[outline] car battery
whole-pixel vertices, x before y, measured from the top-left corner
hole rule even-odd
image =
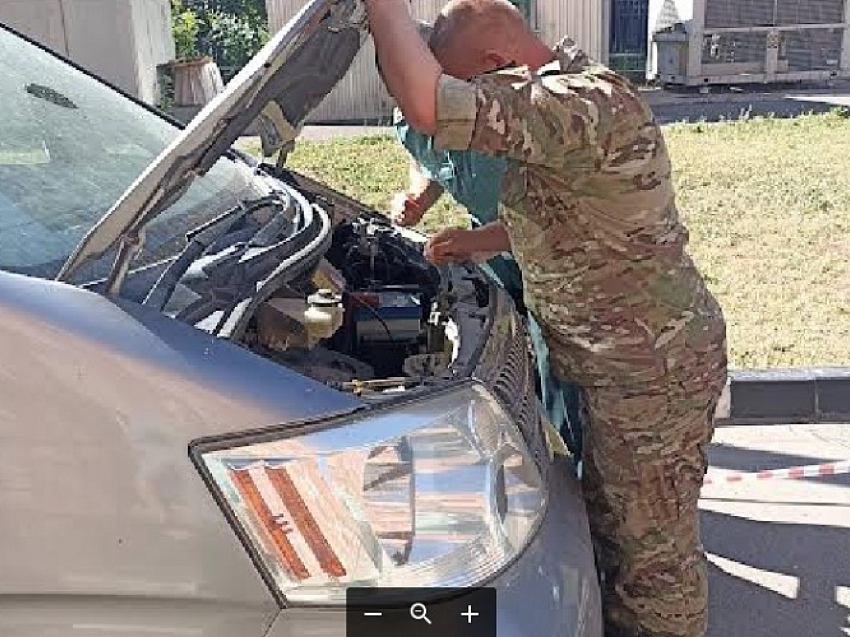
[[[352,303],[351,310],[357,341],[361,343],[388,342],[398,345],[417,341],[422,333],[423,308],[422,310],[423,296],[419,293],[403,290],[387,289],[380,289],[373,291],[350,294]]]

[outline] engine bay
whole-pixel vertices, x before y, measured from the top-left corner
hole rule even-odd
[[[458,268],[437,268],[426,261],[419,246],[381,218],[366,216],[339,222],[334,227],[330,246],[314,271],[284,287],[260,305],[244,337],[245,344],[258,353],[325,384],[361,395],[385,394],[430,384],[442,378],[451,378],[460,353],[461,328],[456,313],[468,315],[470,308],[479,313],[488,304],[488,285],[481,275]],[[483,327],[483,314],[474,321]]]
[[[286,186],[267,197],[245,202],[187,234],[187,243],[180,254],[156,268],[141,269],[127,280],[128,297],[216,336],[236,342],[266,358],[335,388],[363,396],[382,396],[469,375],[482,340],[490,303],[491,283],[477,267],[454,265],[437,268],[425,259],[420,236],[392,225],[386,218],[309,179],[283,171],[273,175]]]

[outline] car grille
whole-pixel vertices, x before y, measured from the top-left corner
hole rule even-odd
[[[531,366],[530,351],[527,332],[522,325],[518,324],[505,349],[504,358],[490,382],[492,390],[497,396],[510,409],[517,420],[523,422],[530,422],[538,417],[537,400]]]
[[[532,352],[528,334],[519,315],[506,305],[497,315],[480,361],[474,376],[484,382],[513,418],[523,433],[529,446],[541,465],[546,454],[538,396],[536,390]]]

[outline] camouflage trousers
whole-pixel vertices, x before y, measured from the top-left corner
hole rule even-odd
[[[584,438],[582,482],[601,580],[606,637],[705,637],[707,622],[707,570],[699,532],[698,497],[707,466],[706,449],[713,434],[713,412],[726,379],[725,358],[702,374],[685,381],[671,375],[661,384],[585,389],[582,401]]]

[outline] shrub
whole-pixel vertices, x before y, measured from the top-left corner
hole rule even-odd
[[[173,21],[173,29],[178,57],[202,54],[213,58],[227,79],[241,69],[268,40],[267,15],[264,0],[171,0]],[[193,40],[193,46],[189,46],[189,40]]]
[[[199,34],[200,48],[207,54],[214,58],[225,74],[235,73],[245,65],[260,49],[268,41],[268,31],[265,24],[256,24],[246,17],[220,11],[210,11],[207,15],[207,22],[208,28],[205,33]]]
[[[181,0],[172,0],[172,31],[174,39],[177,59],[181,60],[190,59],[199,55],[198,42],[200,27],[197,14],[190,9],[184,6]]]

